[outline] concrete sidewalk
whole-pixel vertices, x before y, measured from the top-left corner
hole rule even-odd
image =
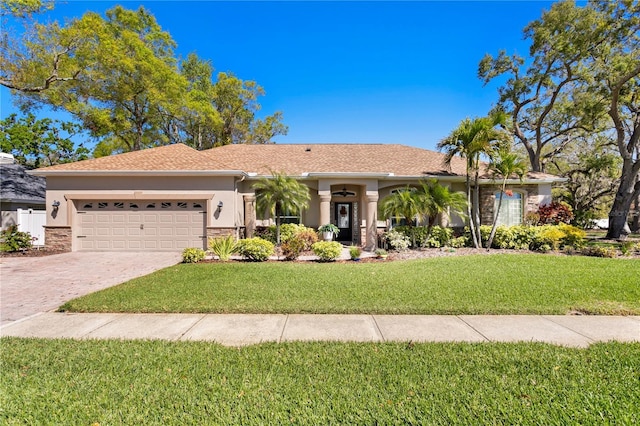
[[[81,314],[46,312],[0,327],[0,336],[89,339],[160,339],[178,341],[212,341],[229,346],[238,346],[268,342],[307,341],[406,342],[510,342],[527,341],[543,342],[572,347],[585,347],[595,342],[605,341],[640,342],[640,316],[493,315],[460,315],[454,316],[424,315],[331,315],[267,314],[263,315],[223,314]]]

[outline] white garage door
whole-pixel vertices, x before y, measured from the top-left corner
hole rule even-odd
[[[205,220],[206,202],[159,200],[146,200],[98,201],[77,201],[76,237],[78,242],[78,250],[181,250],[188,247],[205,248]]]

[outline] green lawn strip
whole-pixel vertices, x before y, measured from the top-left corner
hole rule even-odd
[[[177,424],[501,424],[637,424],[640,420],[640,344],[607,343],[593,345],[587,349],[572,349],[542,344],[466,344],[462,343],[400,344],[288,343],[229,348],[206,342],[120,341],[87,341],[2,338],[2,373],[0,377],[0,423],[8,425],[21,424]]]
[[[629,259],[607,259],[571,256],[508,254],[464,256],[393,262],[359,263],[245,263],[241,262],[194,264],[180,264],[108,289],[72,301],[62,306],[62,310],[81,312],[163,312],[258,313],[437,314],[565,314],[573,310],[593,314],[640,314],[640,261]]]

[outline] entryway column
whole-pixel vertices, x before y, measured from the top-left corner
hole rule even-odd
[[[255,230],[256,217],[255,208],[255,203],[256,197],[253,195],[243,195],[244,205],[244,213],[245,235],[246,238],[252,238]]]
[[[365,250],[372,251],[376,249],[377,243],[377,204],[379,197],[378,193],[370,194],[366,194],[367,204],[366,231],[366,243]]]
[[[329,223],[331,219],[330,209],[331,195],[330,193],[326,194],[319,193],[320,203],[320,221],[319,226],[321,226]]]

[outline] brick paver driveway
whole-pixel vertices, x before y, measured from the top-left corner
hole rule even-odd
[[[62,254],[39,257],[16,257],[0,258],[0,320],[2,325],[42,312],[53,310],[71,299],[124,282],[131,279],[180,262],[180,253],[172,252],[138,252],[134,253],[102,252],[73,252]]]

